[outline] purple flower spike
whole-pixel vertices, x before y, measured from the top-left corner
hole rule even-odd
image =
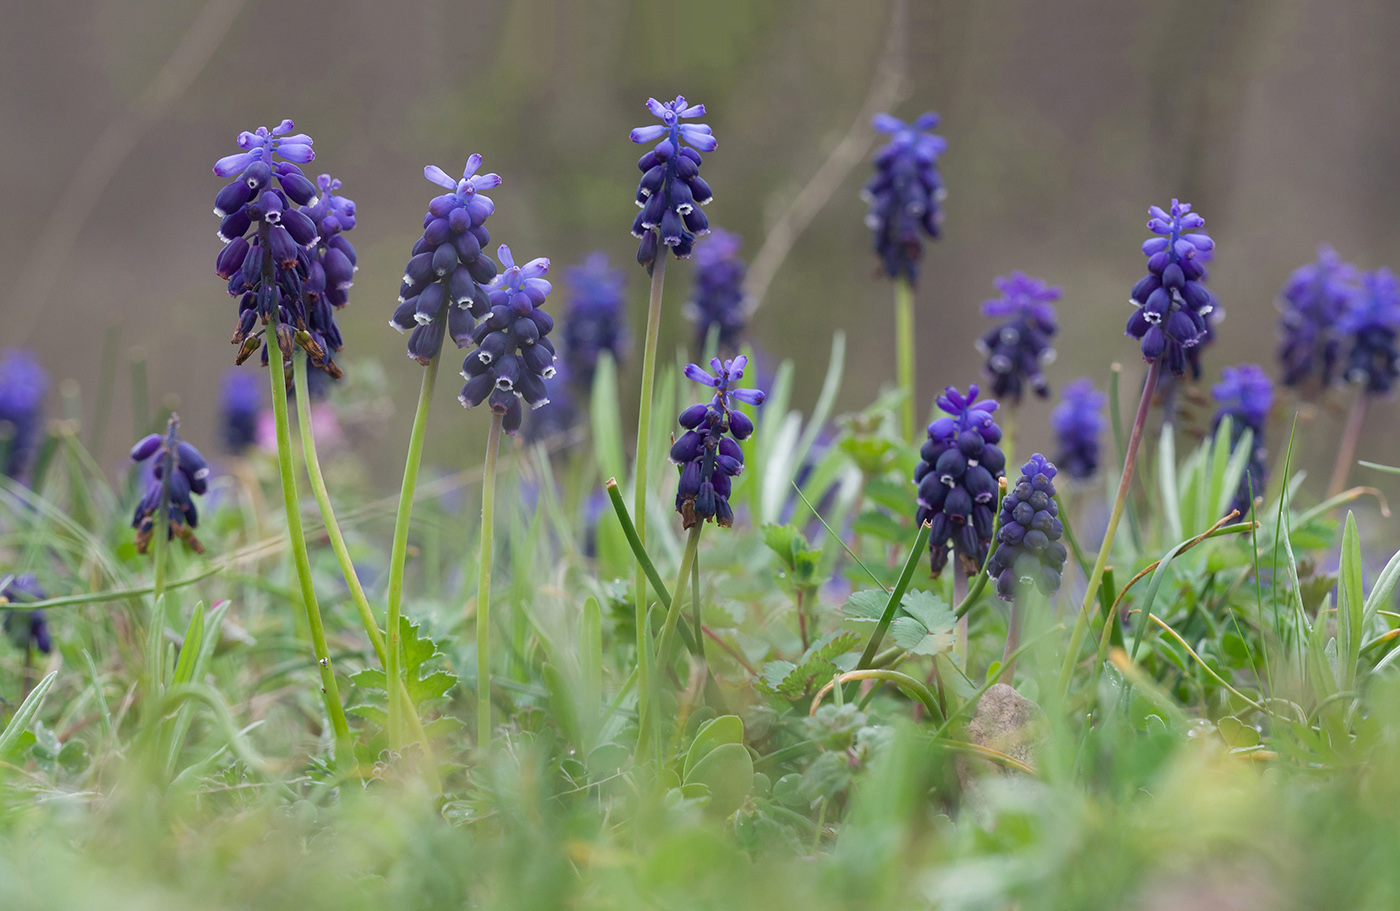
[[[566,277],[571,295],[563,324],[563,358],[568,361],[571,374],[570,379],[581,392],[591,390],[599,356],[606,350],[619,363],[624,359],[630,345],[626,316],[625,274],[612,268],[605,254],[595,251],[580,265],[566,269]]]
[[[1019,404],[1025,386],[1029,385],[1037,396],[1049,397],[1049,386],[1041,367],[1053,361],[1055,352],[1049,341],[1057,332],[1056,311],[1052,304],[1061,297],[1061,290],[1020,272],[1013,272],[1011,276],[998,278],[994,281],[1002,296],[983,302],[982,315],[1004,321],[976,342],[977,350],[987,358],[986,370],[992,377],[992,392],[999,398],[1008,398]]]
[[[1131,302],[1138,308],[1128,320],[1126,334],[1139,341],[1144,360],[1151,361],[1163,358],[1172,375],[1181,377],[1187,369],[1189,350],[1209,340],[1210,316],[1216,308],[1216,302],[1204,283],[1205,265],[1214,249],[1214,241],[1203,231],[1204,219],[1191,211],[1191,206],[1173,199],[1170,213],[1156,206],[1149,207],[1150,219],[1146,226],[1156,235],[1143,243],[1142,250],[1148,257],[1149,274],[1137,282],[1131,293]]]
[[[166,500],[167,512],[164,531],[168,540],[178,536],[196,553],[204,553],[204,547],[192,531],[198,525],[198,513],[191,495],[203,495],[208,489],[209,469],[205,460],[195,447],[179,438],[179,415],[172,414],[165,435],[148,435],[137,443],[131,452],[132,461],[141,462],[152,459],[147,490],[135,510],[131,524],[137,531],[135,541],[138,552],[145,554],[159,522],[158,515],[162,499]]]
[[[1332,384],[1338,359],[1341,340],[1335,329],[1337,322],[1348,309],[1359,292],[1359,271],[1352,265],[1343,261],[1331,246],[1319,245],[1317,260],[1294,271],[1280,294],[1280,332],[1282,339],[1279,351],[1284,385],[1299,386],[1315,381],[1322,389]]]
[[[1336,331],[1349,340],[1351,346],[1346,367],[1346,379],[1353,384],[1363,384],[1367,395],[1387,394],[1400,376],[1400,347],[1397,343],[1397,333],[1400,329],[1400,283],[1389,269],[1381,268],[1362,275],[1360,289],[1336,324]]]
[[[1061,401],[1050,414],[1050,421],[1059,445],[1056,462],[1072,479],[1085,480],[1096,474],[1100,455],[1100,439],[1106,425],[1104,414],[1106,395],[1094,389],[1092,381],[1087,378],[1080,378],[1067,385],[1063,390]]]
[[[1211,392],[1219,405],[1212,426],[1217,429],[1224,418],[1229,415],[1232,425],[1232,448],[1236,445],[1246,427],[1253,432],[1253,448],[1245,475],[1241,480],[1231,507],[1239,511],[1241,516],[1249,516],[1253,499],[1263,495],[1267,469],[1267,452],[1265,444],[1265,430],[1274,395],[1273,384],[1263,369],[1256,365],[1247,364],[1237,367],[1226,367],[1222,372],[1222,381],[1214,386]]]
[[[711,520],[721,527],[732,527],[733,511],[729,504],[733,477],[743,471],[743,455],[738,443],[752,435],[755,426],[744,413],[733,408],[736,401],[758,407],[765,399],[760,390],[736,388],[746,365],[746,358],[740,356],[729,360],[711,359],[713,374],[692,363],[685,368],[686,377],[715,391],[710,403],[692,405],[681,412],[677,422],[686,430],[672,446],[670,458],[680,469],[680,480],[676,500],[676,510],[682,517],[683,528],[690,529],[698,522]]]
[[[264,383],[258,382],[256,377],[235,369],[228,372],[224,377],[221,405],[221,420],[224,447],[227,452],[236,455],[242,455],[254,447],[257,441],[258,417],[262,407]]]
[[[874,249],[888,277],[916,282],[924,235],[936,239],[940,236],[943,214],[940,206],[947,193],[936,160],[946,149],[946,140],[930,132],[940,122],[937,114],[929,111],[908,124],[888,114],[877,114],[872,122],[874,129],[891,137],[889,142],[876,151],[873,160],[875,172],[865,186],[862,195],[869,207],[865,222],[872,232]]]
[[[265,127],[259,126],[255,132],[241,132],[236,141],[243,152],[221,158],[215,164],[213,170],[217,176],[225,177],[243,173],[253,162],[261,162],[272,168],[274,153],[286,162],[307,163],[314,159],[313,140],[305,134],[288,135],[293,128],[293,121],[285,120],[270,131]]]
[[[18,649],[27,650],[32,647],[44,655],[52,652],[52,639],[44,610],[17,611],[5,610],[3,620],[3,630]],[[7,579],[0,588],[0,600],[13,604],[40,601],[48,597],[33,574],[21,574]]]
[[[702,152],[713,151],[718,145],[708,125],[681,123],[705,113],[704,105],[690,105],[682,95],[672,102],[662,103],[653,98],[647,101],[648,110],[663,123],[634,128],[629,136],[634,143],[658,143],[637,162],[642,174],[636,197],[639,212],[632,226],[632,234],[640,239],[637,260],[651,274],[659,251],[666,246],[676,258],[690,257],[696,238],[709,232],[708,220],[700,208],[711,200],[712,194],[708,184],[698,175]]]
[[[999,404],[993,400],[976,401],[980,389],[973,383],[965,396],[954,387],[947,387],[936,403],[946,413],[928,426],[928,437],[920,451],[921,460],[914,473],[917,496],[916,523],[931,522],[930,543],[931,571],[936,578],[946,568],[950,546],[965,574],[973,575],[980,571],[990,547],[998,484],[1005,467],[1005,456],[996,444],[1001,440],[1001,431],[992,418]]]
[[[7,350],[0,359],[0,471],[7,477],[18,480],[26,472],[38,445],[43,428],[43,402],[49,383],[48,376],[30,351]]]
[[[1063,568],[1067,558],[1067,550],[1060,540],[1064,530],[1059,519],[1053,480],[1057,473],[1056,466],[1036,452],[1023,466],[1020,479],[1001,501],[997,549],[988,563],[988,574],[996,583],[998,596],[1004,601],[1014,601],[1018,592],[1034,588],[1044,595],[1052,595],[1059,590]]]
[[[737,351],[747,324],[746,298],[744,288],[747,266],[738,254],[741,241],[738,235],[716,228],[708,239],[698,245],[695,253],[696,267],[692,297],[686,308],[686,314],[695,326],[697,350],[703,351],[712,330],[717,331],[719,352],[731,355]]]

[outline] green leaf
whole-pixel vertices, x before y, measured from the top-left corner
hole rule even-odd
[[[688,771],[684,781],[685,786],[700,784],[708,788],[710,800],[706,808],[708,814],[722,818],[727,818],[742,806],[752,786],[754,772],[752,758],[746,747],[739,743],[723,743],[711,750]]]
[[[888,477],[873,477],[866,482],[863,491],[865,499],[883,506],[892,513],[903,513],[909,511],[911,500],[911,485],[906,481],[896,481]]]
[[[625,482],[626,462],[622,447],[623,436],[619,411],[619,395],[614,361],[610,352],[604,351],[598,357],[591,394],[590,418],[595,458],[602,478],[615,477],[621,483]]]
[[[42,704],[46,695],[53,685],[58,671],[53,671],[43,678],[24,700],[0,735],[0,756],[7,756],[15,748]]]
[[[842,609],[846,620],[857,622],[878,622],[882,615],[889,596],[886,592],[876,590],[854,591],[848,598]]]
[[[908,535],[908,530],[888,514],[874,510],[866,510],[858,515],[853,521],[851,528],[854,533],[862,535],[869,535],[888,542],[897,543],[904,541]]]
[[[693,768],[713,750],[724,744],[743,744],[743,722],[737,715],[725,715],[711,719],[700,727],[685,757],[683,772],[683,778],[688,779]]]
[[[1337,624],[1339,653],[1338,682],[1340,690],[1350,690],[1353,684],[1363,636],[1363,611],[1364,605],[1360,543],[1354,516],[1349,510],[1344,528],[1341,554]]]

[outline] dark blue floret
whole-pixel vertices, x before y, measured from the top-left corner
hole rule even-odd
[[[1001,501],[997,548],[988,564],[988,573],[995,582],[998,596],[1003,600],[1014,601],[1018,592],[1033,587],[1044,595],[1050,595],[1059,590],[1067,552],[1060,540],[1064,529],[1059,519],[1053,480],[1057,473],[1056,466],[1036,452],[1023,466],[1021,477]]]
[[[999,399],[1009,398],[1015,403],[1020,402],[1026,385],[1039,397],[1048,397],[1050,389],[1041,366],[1053,360],[1055,352],[1049,341],[1057,332],[1056,312],[1052,304],[1060,298],[1061,290],[1018,271],[994,281],[1002,296],[983,302],[982,315],[1004,321],[977,341],[977,348],[987,359],[986,370],[992,377],[992,392]]]
[[[580,390],[586,392],[591,389],[598,358],[606,350],[618,364],[624,359],[631,342],[626,317],[625,276],[622,272],[611,268],[607,256],[600,252],[594,252],[582,264],[566,269],[566,278],[570,291],[570,298],[563,322],[563,358],[568,364],[571,382]]]
[[[1348,308],[1336,324],[1337,332],[1351,344],[1344,373],[1348,382],[1363,385],[1366,393],[1373,395],[1389,393],[1400,374],[1400,348],[1397,344],[1397,333],[1400,329],[1400,283],[1389,269],[1381,268],[1363,275],[1360,290],[1352,299]]]
[[[1294,271],[1280,294],[1280,332],[1282,340],[1279,350],[1284,385],[1297,386],[1313,381],[1323,388],[1332,384],[1339,357],[1341,340],[1335,327],[1359,292],[1359,273],[1355,266],[1343,261],[1331,246],[1319,245],[1317,260]]]
[[[1202,231],[1204,220],[1187,205],[1173,199],[1170,213],[1155,206],[1150,207],[1149,229],[1157,236],[1144,242],[1142,249],[1148,257],[1149,274],[1137,282],[1131,293],[1131,302],[1138,308],[1128,320],[1126,334],[1140,341],[1144,360],[1152,361],[1162,358],[1173,376],[1183,376],[1187,367],[1189,350],[1200,344],[1209,327],[1208,318],[1217,305],[1204,283],[1205,257],[1214,247],[1214,241]]]
[[[709,203],[713,197],[709,186],[698,174],[702,152],[712,152],[718,145],[709,125],[680,122],[706,114],[704,105],[690,105],[682,95],[673,101],[664,103],[650,97],[646,103],[649,111],[663,122],[633,129],[629,137],[636,143],[656,142],[655,147],[640,158],[638,166],[642,173],[635,200],[641,210],[633,221],[632,234],[640,239],[637,260],[651,273],[658,253],[664,245],[679,259],[691,255],[696,238],[709,232],[708,220],[699,207]]]
[[[939,122],[939,115],[929,111],[908,124],[888,114],[877,114],[872,123],[876,130],[891,136],[890,141],[876,151],[873,161],[875,172],[865,186],[862,195],[869,207],[866,222],[872,232],[874,249],[886,274],[892,278],[904,278],[913,284],[917,279],[924,235],[935,239],[940,236],[942,217],[941,203],[946,193],[936,160],[946,149],[945,139],[930,132]]]
[[[1098,469],[1100,454],[1100,439],[1106,424],[1103,412],[1107,397],[1093,388],[1092,380],[1081,378],[1070,383],[1064,388],[1060,402],[1051,413],[1050,421],[1058,441],[1058,454],[1055,462],[1073,479],[1084,480],[1093,476]]]
[[[221,419],[224,446],[227,452],[236,455],[242,454],[254,446],[257,439],[258,418],[262,405],[263,384],[250,374],[236,370],[230,370],[224,377],[221,404]]]
[[[162,498],[167,504],[166,540],[179,536],[195,553],[204,553],[204,548],[192,532],[198,523],[198,512],[191,495],[203,495],[208,489],[209,468],[204,458],[194,446],[182,440],[178,432],[179,418],[172,413],[165,435],[151,434],[138,441],[131,451],[131,460],[138,463],[150,461],[148,486],[134,513],[131,524],[137,531],[135,544],[139,553],[146,553],[157,524]]]
[[[931,571],[936,578],[948,563],[950,545],[966,575],[974,575],[982,569],[991,541],[998,482],[1005,468],[1005,456],[997,445],[1003,435],[991,416],[999,404],[991,400],[975,402],[980,389],[973,383],[965,396],[954,387],[947,387],[936,403],[947,414],[928,425],[928,437],[920,451],[921,460],[914,473],[917,496],[916,522],[931,522],[930,545]]]
[[[757,406],[763,403],[764,393],[755,389],[736,388],[747,362],[744,356],[729,360],[711,359],[712,374],[692,363],[685,368],[686,377],[715,390],[711,401],[690,406],[681,412],[677,422],[686,430],[671,447],[670,458],[681,469],[675,509],[682,517],[683,527],[688,530],[700,522],[712,520],[721,527],[732,527],[733,512],[729,502],[732,479],[743,470],[743,455],[738,443],[752,435],[755,426],[744,413],[734,408],[736,402]]]
[[[703,351],[712,328],[717,332],[719,354],[733,356],[738,350],[742,335],[747,323],[744,282],[748,266],[737,255],[741,240],[737,235],[717,228],[707,240],[698,245],[695,255],[696,265],[693,296],[687,307],[687,315],[695,326],[697,342],[696,351]]]
[[[33,648],[44,654],[52,652],[52,638],[43,610],[22,611],[5,610],[3,621],[3,629],[16,647],[25,650]],[[47,596],[33,574],[22,574],[8,579],[0,590],[0,600],[14,604],[44,600]]]
[[[1222,381],[1211,389],[1218,405],[1212,428],[1217,428],[1227,415],[1231,418],[1232,433],[1231,448],[1237,444],[1246,427],[1252,431],[1253,447],[1245,474],[1242,478],[1231,506],[1243,516],[1248,516],[1253,498],[1263,495],[1267,471],[1265,435],[1268,414],[1273,402],[1273,383],[1258,365],[1247,364],[1237,367],[1226,367],[1222,372]]]
[[[502,179],[495,173],[477,175],[483,159],[479,154],[470,155],[461,180],[455,181],[437,166],[425,166],[424,177],[450,192],[433,198],[423,219],[423,233],[411,251],[390,325],[401,333],[412,330],[407,347],[409,356],[425,366],[439,353],[445,336],[450,336],[459,349],[470,345],[477,321],[489,315],[492,307],[485,287],[497,276],[497,265],[484,251],[491,237],[483,222],[494,212],[494,202],[481,192],[498,186]]]
[[[545,381],[555,376],[555,349],[547,336],[553,326],[553,319],[541,306],[553,287],[544,277],[550,266],[548,258],[537,258],[517,267],[508,246],[502,244],[497,251],[504,271],[492,281],[488,295],[489,309],[469,337],[476,346],[464,359],[462,374],[466,381],[458,400],[466,407],[473,407],[488,399],[493,412],[503,417],[502,428],[511,435],[519,430],[523,418],[522,400],[533,409],[549,403]]]
[[[48,385],[48,377],[31,352],[9,350],[0,359],[0,472],[12,479],[18,479],[25,474],[35,452],[42,432],[43,420],[43,401]]]
[[[326,173],[317,178],[318,197],[303,210],[316,226],[320,236],[309,252],[310,262],[307,277],[302,287],[307,315],[307,328],[313,339],[325,352],[326,372],[330,378],[338,378],[342,372],[333,364],[332,355],[341,349],[343,342],[333,314],[348,303],[348,290],[352,286],[354,273],[358,269],[356,251],[344,234],[355,226],[356,205],[353,201],[336,193],[343,184]]]

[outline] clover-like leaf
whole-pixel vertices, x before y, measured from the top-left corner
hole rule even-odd
[[[891,623],[890,633],[897,645],[915,654],[932,656],[949,651],[955,642],[954,628],[957,620],[951,608],[938,596],[928,592],[916,590],[907,593],[901,601],[901,615]]]

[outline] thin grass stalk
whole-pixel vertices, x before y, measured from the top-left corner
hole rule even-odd
[[[1349,410],[1347,421],[1340,441],[1335,462],[1327,490],[1329,500],[1344,491],[1351,468],[1355,461],[1355,457],[1363,427],[1369,396],[1364,386],[1358,385],[1355,392],[1355,396]]]
[[[477,676],[477,741],[479,749],[489,746],[491,737],[490,650],[489,634],[490,628],[490,594],[493,544],[495,489],[499,443],[502,430],[503,415],[493,412],[491,424],[488,434],[482,501],[482,525],[481,529],[476,617]]]
[[[684,598],[685,586],[698,552],[698,545],[705,522],[698,520],[690,530],[678,571],[676,582],[671,589],[672,594],[660,637],[657,653],[657,668],[666,667],[671,660],[674,635]]]
[[[902,438],[907,441],[915,440],[916,381],[914,323],[914,297],[912,284],[905,276],[895,280],[896,349],[897,355],[897,372],[899,385],[905,396],[901,408],[901,424]]]

